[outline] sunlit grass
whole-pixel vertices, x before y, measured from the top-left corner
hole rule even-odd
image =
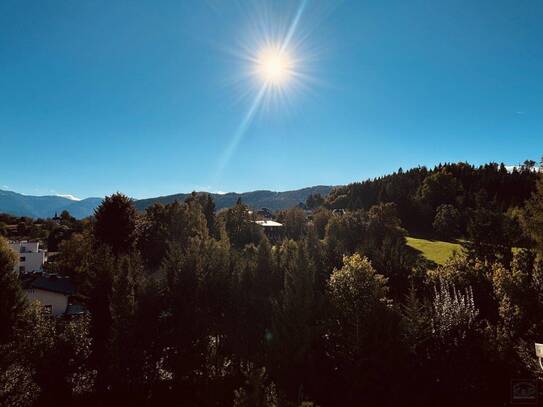
[[[422,239],[421,238],[407,237],[407,245],[421,252],[424,257],[438,264],[443,264],[452,256],[454,252],[461,252],[462,248],[461,244],[442,241]]]

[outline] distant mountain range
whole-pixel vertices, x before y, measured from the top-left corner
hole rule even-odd
[[[101,202],[103,198],[87,198],[79,201],[59,196],[35,196],[25,195],[10,191],[0,190],[0,213],[6,213],[17,216],[26,216],[36,218],[48,218],[53,217],[55,213],[59,214],[64,210],[68,210],[72,216],[80,219],[92,215],[95,209]],[[265,207],[273,211],[292,207],[301,202],[305,202],[309,195],[318,193],[323,196],[327,195],[333,187],[329,186],[315,186],[297,190],[278,192],[263,190],[242,193],[210,194],[214,200],[217,210],[233,206],[240,197],[242,202],[253,208],[261,208]],[[171,203],[176,200],[183,201],[191,194],[185,193],[138,200],[134,201],[136,208],[141,211],[157,202],[164,204]]]
[[[89,198],[78,201],[64,197],[51,195],[52,196],[35,196],[25,195],[10,191],[0,190],[0,212],[18,216],[26,216],[36,218],[46,218],[53,217],[55,213],[59,214],[64,210],[68,210],[75,218],[83,218],[92,214],[94,210],[101,202],[103,198]]]
[[[210,194],[214,200],[217,210],[234,206],[238,199],[241,198],[242,202],[252,208],[267,208],[273,211],[293,207],[302,202],[304,203],[309,195],[318,193],[325,197],[334,187],[328,186],[315,186],[296,190],[281,192],[277,192],[266,190],[261,190],[242,193]],[[134,203],[137,209],[142,210],[153,204],[158,202],[164,204],[171,203],[176,200],[183,201],[191,194],[176,194],[160,197],[138,200]]]

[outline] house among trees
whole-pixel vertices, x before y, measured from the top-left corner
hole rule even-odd
[[[256,212],[256,216],[260,218],[269,219],[273,219],[273,213],[267,208],[262,208]]]
[[[10,242],[10,246],[18,255],[14,268],[14,272],[25,273],[34,273],[43,271],[43,266],[47,259],[46,256],[46,251],[39,248],[39,242],[15,241],[17,242]]]
[[[27,298],[30,302],[38,301],[43,307],[45,313],[55,316],[60,316],[66,314],[74,314],[78,310],[70,302],[70,298],[77,292],[69,277],[61,276],[57,274],[39,273],[27,273],[21,276],[22,285]]]
[[[282,236],[283,232],[283,224],[272,220],[258,220],[254,222],[262,227],[263,227],[264,232],[270,241],[275,241],[279,240]]]

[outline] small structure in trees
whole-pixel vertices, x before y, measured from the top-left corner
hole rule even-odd
[[[27,297],[30,302],[37,301],[42,305],[45,313],[55,316],[59,316],[63,315],[68,311],[70,303],[70,297],[76,293],[75,287],[69,278],[55,274],[41,273],[25,273],[21,278],[24,291]]]
[[[272,220],[258,220],[254,222],[262,227],[263,227],[264,232],[270,241],[278,241],[282,237],[283,233],[283,224]]]

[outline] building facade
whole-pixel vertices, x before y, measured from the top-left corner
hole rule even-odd
[[[24,273],[31,273],[43,271],[43,266],[47,259],[45,251],[39,248],[39,242],[34,242],[21,241],[17,242],[11,242],[10,246],[17,254],[17,260],[14,269],[15,272]]]
[[[263,228],[265,234],[271,242],[276,242],[280,240],[283,236],[283,224],[277,222],[272,220],[258,220],[254,222]]]
[[[55,316],[60,316],[65,314],[69,310],[70,298],[76,291],[74,286],[69,278],[54,274],[38,273],[31,273],[22,276],[23,288],[29,302],[33,302],[38,301],[43,308],[44,313]]]

